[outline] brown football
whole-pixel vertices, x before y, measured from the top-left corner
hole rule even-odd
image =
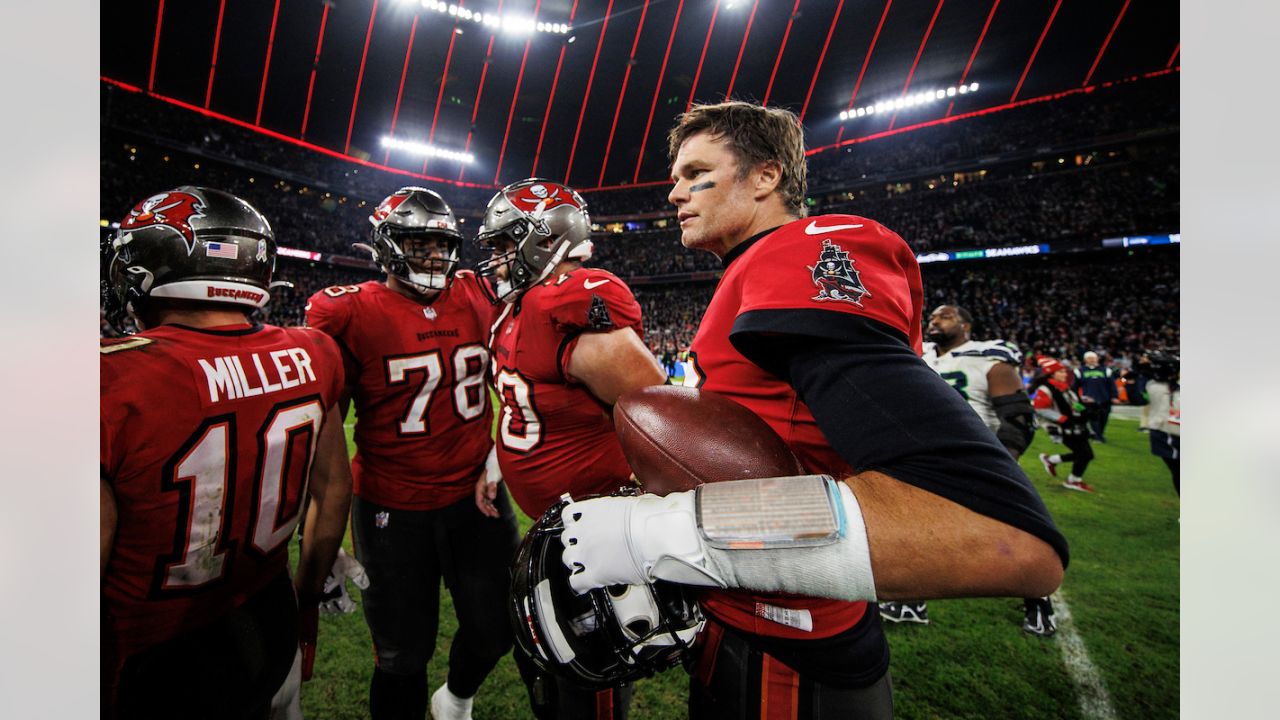
[[[729,480],[795,475],[803,472],[799,462],[781,438],[759,417],[741,405],[717,393],[679,386],[653,386],[627,392],[618,399],[613,414],[617,435],[624,453],[642,489],[659,495],[691,489],[699,484]]]

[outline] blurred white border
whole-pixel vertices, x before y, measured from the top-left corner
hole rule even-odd
[[[1182,234],[1183,400],[1182,625],[1182,716],[1187,717],[1276,717],[1272,693],[1280,660],[1280,626],[1271,612],[1277,595],[1280,560],[1280,373],[1276,369],[1279,332],[1272,314],[1280,287],[1280,162],[1277,102],[1268,81],[1280,40],[1280,5],[1267,3],[1186,3],[1182,4],[1182,100]]]
[[[0,278],[5,308],[0,366],[5,402],[0,416],[5,490],[0,512],[0,718],[81,718],[97,716],[99,675],[97,544],[98,513],[96,505],[98,372],[94,346],[97,331],[98,107],[99,8],[84,0],[65,2],[7,4],[0,28],[0,83],[5,99],[0,128],[4,151],[0,212],[5,219],[0,248]]]

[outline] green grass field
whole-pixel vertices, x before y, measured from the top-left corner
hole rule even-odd
[[[1138,432],[1136,422],[1112,416],[1107,444],[1095,444],[1096,457],[1085,478],[1098,490],[1094,496],[1067,490],[1044,472],[1036,454],[1062,450],[1039,433],[1021,462],[1071,544],[1072,560],[1059,596],[1059,634],[1047,640],[1021,632],[1022,602],[1016,599],[934,601],[929,604],[930,625],[885,626],[891,647],[897,718],[1078,718],[1107,717],[1153,719],[1177,717],[1179,704],[1179,501],[1164,465],[1148,452],[1147,435]],[[368,717],[367,692],[373,664],[370,639],[360,610],[348,616],[322,616],[314,680],[304,685],[303,710],[312,720],[342,720]],[[478,693],[473,714],[478,719],[532,718],[514,663],[509,656],[503,659]],[[638,683],[631,716],[640,720],[685,718],[686,674],[677,669]],[[442,590],[441,636],[429,672],[432,692],[444,680],[449,643],[457,626],[447,591]],[[1083,662],[1092,667],[1093,674],[1069,671]],[[531,522],[521,515],[522,531]]]

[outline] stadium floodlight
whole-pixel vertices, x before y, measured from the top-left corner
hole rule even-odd
[[[473,154],[438,147],[429,144],[410,141],[384,136],[381,140],[381,147],[391,150],[396,150],[419,156],[453,160],[465,164],[471,164],[476,160]]]
[[[528,35],[535,32],[564,35],[569,34],[572,28],[569,24],[540,21],[536,22],[531,18],[514,15],[501,15],[491,12],[487,13],[436,0],[419,0],[422,8],[462,20],[468,20],[511,34]]]
[[[858,108],[851,108],[839,113],[841,123],[856,118],[923,105],[927,105],[946,98],[953,98],[958,94],[964,95],[977,91],[979,86],[977,82],[940,89],[923,90],[909,95],[901,95],[895,98],[881,100]]]

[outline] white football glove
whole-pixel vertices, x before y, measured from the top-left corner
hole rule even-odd
[[[350,614],[358,607],[348,593],[346,586],[347,579],[362,590],[369,588],[369,580],[363,567],[357,559],[345,553],[343,549],[339,548],[335,563],[323,586],[323,593],[319,606],[320,613],[329,614]]]
[[[570,585],[579,595],[593,588],[617,584],[645,584],[660,579],[684,584],[724,588],[727,584],[716,572],[708,567],[706,550],[696,522],[695,490],[659,496],[650,494],[624,497],[607,497],[571,502],[561,511],[564,527],[560,542],[564,545],[563,562],[571,570]]]

